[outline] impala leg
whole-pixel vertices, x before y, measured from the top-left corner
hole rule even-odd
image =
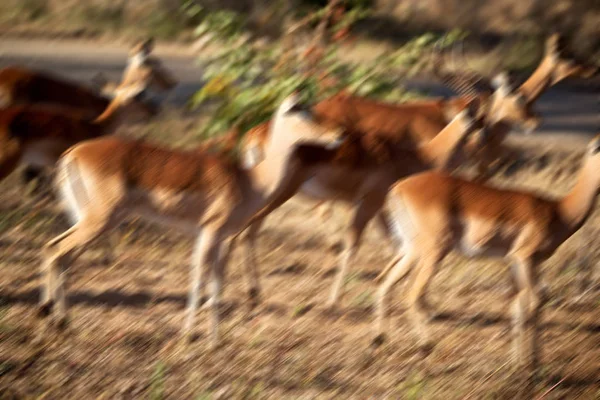
[[[41,314],[47,315],[54,304],[56,305],[56,315],[60,324],[66,323],[67,319],[66,280],[68,267],[85,251],[84,247],[90,244],[104,232],[114,225],[101,213],[89,212],[90,217],[86,217],[78,222],[71,228],[48,243],[45,248],[46,259],[43,265],[42,275],[45,276],[45,287],[42,291],[40,310]]]
[[[219,244],[216,241],[214,232],[204,229],[198,236],[194,250],[191,263],[190,279],[191,279],[188,299],[187,312],[187,316],[184,325],[182,335],[189,341],[191,338],[191,333],[194,323],[200,298],[204,288],[208,272],[211,268],[212,263],[217,259],[218,255]]]
[[[251,225],[248,229],[246,239],[246,261],[249,292],[248,293],[251,307],[254,307],[260,303],[262,289],[260,285],[259,272],[256,261],[256,240],[264,220],[260,220]]]
[[[430,339],[427,323],[430,318],[430,312],[425,299],[426,290],[429,283],[434,275],[437,265],[443,257],[440,251],[435,249],[431,249],[423,252],[413,284],[409,291],[409,308],[411,318],[419,336],[420,345],[424,350],[429,351],[432,347],[432,343]]]
[[[533,267],[531,262],[525,259],[521,259],[516,261],[515,279],[518,284],[519,291],[512,305],[514,338],[513,349],[515,358],[519,366],[527,365],[527,352],[529,352],[530,364],[533,370],[537,369],[539,358],[539,327],[538,320],[540,316],[540,311],[543,304],[544,298],[538,286],[537,272]],[[528,349],[524,349],[526,340],[528,335],[529,339]]]
[[[218,254],[221,259],[220,263],[221,263],[223,270],[223,276],[225,276],[227,271],[227,266],[232,252],[235,246],[235,238],[231,238],[228,243],[224,241],[221,246],[220,250]],[[212,274],[212,268],[203,268],[201,280],[203,282],[207,282],[210,274]],[[203,308],[208,308],[212,307],[214,303],[214,299],[211,293],[211,297],[204,303]],[[200,300],[203,297],[201,296],[204,285],[200,288]]]
[[[38,168],[31,166],[27,166],[22,172],[21,177],[22,183],[27,189],[27,195],[34,195],[47,184],[44,179],[44,174],[42,170]]]
[[[398,257],[394,263],[390,263],[390,272],[384,275],[386,279],[379,287],[378,295],[376,321],[376,335],[373,344],[378,346],[384,342],[386,329],[385,323],[388,306],[388,295],[390,290],[394,285],[408,274],[416,260],[414,252],[410,251],[403,257]]]
[[[375,279],[376,284],[377,283],[381,282],[392,269],[404,256],[404,251],[402,248],[397,250],[397,252],[394,257],[384,268],[380,273]]]
[[[365,197],[359,206],[356,212],[349,230],[345,239],[345,247],[342,253],[340,267],[334,282],[333,288],[327,306],[331,308],[335,307],[342,296],[344,282],[350,264],[353,260],[358,249],[363,231],[367,224],[381,208],[384,202],[385,196],[379,193],[374,193],[370,196]]]
[[[213,301],[212,306],[212,315],[211,338],[211,345],[213,348],[217,346],[219,341],[219,331],[220,315],[221,295],[223,290],[224,282],[225,269],[228,257],[227,254],[220,256],[222,249],[217,248],[216,258],[213,259],[211,264],[213,272],[213,276],[212,297]]]

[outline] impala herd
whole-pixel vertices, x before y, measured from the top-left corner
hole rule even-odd
[[[408,292],[409,312],[423,349],[433,345],[426,325],[431,312],[423,295],[440,262],[453,249],[467,256],[503,257],[511,266],[514,286],[513,317],[515,358],[519,363],[536,362],[537,321],[545,297],[538,278],[539,264],[551,256],[559,246],[581,227],[591,212],[600,183],[600,137],[591,142],[575,187],[562,199],[549,199],[524,191],[502,190],[484,184],[493,173],[491,168],[503,155],[502,142],[513,127],[532,132],[540,121],[533,104],[547,88],[568,77],[591,77],[596,71],[561,56],[556,34],[546,41],[544,58],[533,74],[520,87],[513,87],[504,74],[495,78],[476,91],[474,79],[444,72],[436,65],[437,76],[462,94],[456,98],[388,104],[340,93],[309,107],[298,100],[298,93],[291,94],[280,105],[271,120],[248,131],[240,141],[240,160],[233,160],[210,142],[193,151],[175,150],[111,135],[123,121],[154,116],[160,109],[147,94],[152,90],[169,91],[178,83],[153,55],[151,39],[133,46],[120,84],[97,78],[95,90],[47,74],[13,66],[0,71],[0,180],[23,164],[25,181],[50,172],[55,175],[55,187],[73,224],[70,229],[48,242],[43,251],[40,316],[55,315],[57,323],[67,322],[65,282],[69,268],[91,243],[132,215],[174,227],[197,237],[191,264],[191,282],[183,333],[189,338],[207,280],[213,278],[212,292],[206,304],[212,308],[211,344],[218,344],[219,308],[225,269],[236,238],[247,228],[245,271],[248,275],[250,301],[255,305],[262,295],[255,253],[257,235],[265,217],[298,192],[319,202],[345,202],[353,208],[328,306],[339,307],[345,278],[357,252],[365,226],[373,217],[397,254],[378,276],[379,285],[373,346],[378,346],[386,339],[385,321],[389,290],[413,269],[415,276]],[[459,166],[475,162],[478,174],[472,181],[450,175]],[[239,133],[235,129],[219,138],[227,148],[235,147]],[[531,335],[531,355],[523,347],[529,330]]]

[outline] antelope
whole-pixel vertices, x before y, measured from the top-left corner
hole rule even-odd
[[[320,172],[303,185],[296,187],[297,182],[288,182],[294,189],[282,188],[284,194],[274,200],[269,200],[272,206],[256,214],[252,219],[247,236],[248,252],[246,260],[253,270],[255,261],[254,252],[256,236],[263,218],[299,190],[304,194],[319,200],[334,199],[353,205],[354,216],[346,234],[344,249],[340,256],[340,266],[326,307],[334,308],[342,294],[344,278],[358,249],[364,228],[375,215],[381,227],[387,232],[388,226],[386,215],[382,209],[390,184],[400,178],[431,169],[439,169],[452,170],[462,163],[467,156],[464,151],[470,139],[475,136],[485,140],[488,128],[483,125],[480,109],[486,105],[474,100],[462,111],[432,140],[411,150],[406,150],[390,141],[374,142],[361,133],[354,133],[371,156],[379,161],[378,168],[358,172],[346,169],[337,172],[325,171]],[[272,132],[264,149],[264,159],[257,166],[262,166],[270,175],[271,181],[276,181],[284,172],[286,154],[297,140],[308,140],[319,136],[320,132],[295,121],[289,122],[284,115],[276,114],[272,121]]]
[[[98,117],[109,105],[111,100],[121,88],[138,85],[164,92],[172,89],[177,83],[166,69],[162,68],[159,61],[152,57],[153,39],[148,39],[134,44],[130,50],[127,65],[121,83],[108,82],[102,78],[96,78],[96,85],[102,86],[102,95],[98,95],[86,87],[54,76],[50,74],[34,71],[21,67],[8,67],[0,70],[0,107],[23,106],[30,111],[36,110],[45,115],[46,120],[53,112],[65,116],[69,115],[78,119],[92,119]],[[22,178],[27,184],[40,176],[39,166],[25,167]],[[157,109],[151,113],[158,113],[158,106],[152,101],[143,99],[148,108],[153,107]],[[55,154],[50,158],[56,160],[60,154]],[[35,135],[41,140],[42,131]],[[38,110],[43,106],[47,111]],[[36,128],[44,129],[41,125]],[[4,120],[11,117],[4,116]],[[5,112],[0,109],[0,113]]]
[[[232,235],[236,234],[256,211],[265,205],[264,201],[277,183],[270,175],[268,163],[263,163],[249,170],[244,169],[235,161],[221,154],[210,154],[198,150],[186,151],[170,150],[150,144],[114,137],[103,137],[79,143],[64,153],[57,165],[56,186],[74,223],[70,229],[48,242],[44,251],[45,257],[42,267],[43,282],[39,312],[41,316],[49,315],[56,304],[57,323],[66,324],[67,310],[64,285],[68,268],[94,240],[116,226],[125,218],[135,216],[175,228],[197,237],[191,268],[191,281],[186,316],[182,333],[189,340],[198,305],[209,272],[213,278],[211,343],[218,344],[219,303]],[[327,148],[319,144],[301,143],[295,146],[285,158],[290,166],[282,175],[281,181],[287,181],[290,173],[308,178],[325,168],[330,169],[331,160],[348,158],[343,153],[349,145]],[[297,112],[295,98],[289,98],[280,105],[278,115],[284,115],[288,123],[313,124],[303,112]],[[258,292],[258,274],[250,263],[250,301],[255,302]]]
[[[426,325],[430,310],[425,301],[425,290],[443,259],[453,249],[468,257],[499,257],[511,264],[513,280],[517,290],[512,306],[514,339],[513,348],[516,360],[522,364],[527,358],[523,346],[526,337],[525,326],[530,323],[533,331],[531,360],[535,368],[537,361],[537,338],[535,333],[541,307],[546,299],[538,278],[541,263],[549,259],[561,245],[582,226],[591,214],[600,183],[600,134],[591,141],[576,183],[568,194],[559,200],[529,192],[498,189],[435,172],[428,172],[410,177],[395,184],[390,191],[388,202],[394,218],[394,228],[403,240],[404,256],[382,273],[385,278],[378,291],[375,345],[381,344],[385,338],[385,321],[389,290],[416,266],[415,277],[408,293],[410,318],[420,338],[420,345],[430,349],[431,343]]]
[[[75,143],[85,140],[109,134],[124,120],[140,114],[147,116],[156,114],[156,109],[144,102],[145,88],[141,83],[130,87],[122,87],[115,92],[115,96],[103,113],[93,120],[88,119],[75,110],[58,110],[29,106],[14,106],[0,110],[0,181],[12,172],[20,164],[26,165],[29,170],[39,172],[47,168],[52,168],[62,153]]]
[[[437,76],[464,96],[445,100],[421,101],[397,105],[387,104],[341,94],[318,103],[313,109],[322,123],[328,123],[334,126],[341,124],[360,131],[373,133],[394,139],[401,145],[410,148],[433,138],[442,130],[447,119],[463,108],[469,99],[493,97],[492,107],[489,108],[488,115],[496,115],[488,122],[497,124],[493,134],[488,137],[485,144],[476,151],[470,151],[471,156],[476,159],[478,168],[478,180],[485,181],[491,174],[490,165],[499,158],[503,142],[513,123],[520,125],[531,131],[539,124],[539,118],[532,108],[540,93],[549,86],[569,77],[590,77],[594,70],[560,55],[558,48],[559,35],[553,35],[546,40],[545,55],[539,66],[529,79],[517,89],[512,89],[507,74],[500,74],[490,81],[471,70],[469,76],[443,73],[438,62],[434,70]],[[264,158],[264,149],[269,138],[269,129],[273,122],[266,122],[245,135],[242,148],[250,166]],[[385,235],[388,231],[385,222],[385,217],[379,216],[377,220]],[[538,88],[538,96],[531,96],[532,90],[527,88]],[[323,206],[321,216],[332,213]],[[323,200],[317,203],[317,207],[324,205]],[[480,86],[477,91],[473,89],[476,85]],[[496,93],[491,92],[496,86]]]
[[[96,94],[92,89],[45,72],[31,70],[23,67],[11,66],[0,70],[0,107],[4,108],[15,105],[24,105],[39,104],[64,107],[82,112],[85,117],[92,118],[96,117],[104,111],[110,102],[110,98]],[[153,44],[152,38],[135,44],[130,51],[127,67],[123,76],[122,85],[128,86],[137,83],[143,83],[163,91],[170,90],[175,86],[176,82],[165,69],[161,67],[159,61],[150,57]],[[105,82],[107,93],[114,92],[120,85]]]
[[[559,49],[560,37],[558,34],[553,34],[547,38],[545,45],[545,53],[543,58],[536,70],[532,74],[517,90],[526,98],[528,103],[532,103],[536,101],[545,90],[561,81],[571,77],[587,79],[595,75],[598,71],[598,67],[588,66],[573,59],[564,57]]]
[[[505,112],[512,114],[523,109],[531,109],[542,94],[550,87],[568,78],[581,78],[586,79],[590,78],[598,72],[598,68],[586,65],[564,55],[559,47],[560,43],[560,35],[555,33],[549,36],[545,41],[544,54],[540,63],[529,78],[517,88],[512,90],[515,95],[515,103],[506,105]],[[480,85],[480,91],[490,93],[492,81],[488,81],[479,74],[471,70],[457,74],[442,71],[441,61],[438,56],[434,61],[433,73],[450,87],[466,97],[477,96],[479,91],[474,90],[475,86]],[[491,165],[499,160],[506,151],[502,144],[509,129],[503,133],[491,138],[486,145],[474,157],[477,164],[480,181],[485,181],[493,172]],[[504,88],[510,87],[506,74],[500,74],[494,79],[499,80]],[[531,124],[526,132],[534,130],[535,124]]]
[[[159,91],[164,92],[170,91],[177,85],[177,81],[168,70],[163,67],[161,62],[158,58],[151,56],[154,49],[154,40],[151,38],[138,42],[132,46],[129,52],[127,65],[123,73],[120,84],[109,80],[101,73],[97,74],[92,80],[95,87],[102,93],[107,96],[111,96],[113,92],[123,85],[127,86],[139,83],[143,83]]]
[[[494,91],[477,96],[470,95],[446,100],[442,99],[419,101],[401,104],[384,103],[341,93],[317,103],[311,110],[322,125],[332,128],[341,126],[356,132],[361,132],[366,136],[392,141],[399,148],[414,149],[436,137],[453,117],[462,110],[475,98],[479,101],[488,104],[486,108],[481,108],[481,112],[489,116],[489,124],[495,124],[494,134],[487,138],[488,145],[475,152],[471,148],[471,156],[479,156],[493,144],[502,142],[513,123],[533,129],[539,124],[539,118],[530,107],[525,107],[523,96],[511,89],[506,74],[499,74],[489,85],[488,89]],[[245,135],[242,143],[245,159],[249,165],[254,165],[265,158],[264,150],[273,133],[272,129],[273,121],[269,121],[256,127]],[[385,216],[378,216],[379,226],[385,234],[388,230],[385,225]],[[484,177],[488,164],[480,159],[480,176]],[[323,209],[322,216],[330,213]],[[323,202],[319,202],[316,207],[321,206]]]

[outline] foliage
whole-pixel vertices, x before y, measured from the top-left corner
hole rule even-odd
[[[196,32],[202,35],[209,35],[211,42],[218,41],[220,50],[204,61],[204,72],[205,86],[192,97],[191,105],[195,107],[211,104],[211,118],[202,133],[205,137],[223,132],[235,125],[243,132],[268,119],[281,101],[294,90],[301,88],[305,101],[313,102],[342,91],[357,95],[391,101],[402,101],[412,98],[417,94],[408,92],[402,87],[402,81],[422,68],[429,52],[439,43],[444,46],[460,38],[460,33],[447,34],[440,43],[439,36],[427,33],[408,42],[397,50],[378,58],[371,62],[353,63],[343,60],[341,56],[343,38],[336,34],[367,14],[364,9],[356,8],[347,12],[328,27],[327,35],[329,40],[323,47],[304,42],[305,48],[298,50],[298,44],[286,45],[286,39],[271,43],[249,40],[249,35],[244,32],[243,21],[232,12],[221,11],[206,15]],[[305,20],[309,24],[326,15],[326,9],[321,9]]]

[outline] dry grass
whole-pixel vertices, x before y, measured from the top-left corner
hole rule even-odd
[[[451,255],[429,289],[430,299],[442,316],[431,324],[438,345],[426,360],[418,354],[402,301],[404,285],[398,285],[391,314],[392,340],[376,353],[369,352],[375,276],[391,254],[374,229],[369,229],[348,284],[342,312],[334,316],[321,309],[331,285],[336,258],[334,242],[349,214],[339,207],[328,225],[309,212],[312,205],[295,198],[275,213],[267,222],[258,249],[265,299],[261,306],[251,313],[245,306],[246,283],[242,269],[243,251],[236,249],[228,274],[223,311],[223,347],[209,352],[206,337],[208,322],[203,313],[197,322],[198,339],[186,349],[177,340],[186,300],[191,239],[144,224],[124,225],[116,263],[104,265],[101,245],[86,253],[70,271],[71,324],[67,332],[45,331],[44,341],[36,340],[44,330],[42,322],[34,317],[39,285],[38,273],[41,245],[67,225],[52,203],[37,207],[23,206],[15,175],[1,185],[0,206],[0,399],[122,398],[181,399],[349,398],[430,399],[513,399],[524,386],[506,364],[509,355],[508,312],[508,268],[501,263],[468,261]],[[597,249],[599,239],[593,234],[599,225],[597,212],[581,233],[572,238],[546,266],[543,273],[551,288],[551,300],[544,313],[542,377],[534,389],[539,396],[558,383],[544,399],[592,399],[600,397],[598,382],[600,366],[600,309],[598,285],[577,305],[573,302],[579,254],[577,248]],[[538,173],[529,165],[499,184],[533,187],[556,194],[565,193],[572,179],[579,153],[563,154],[549,143],[548,147],[529,151],[550,153],[550,166]],[[173,127],[178,114],[167,114],[165,127],[159,123],[136,130],[166,142],[195,124],[193,118]],[[595,265],[599,255],[594,251],[585,261]]]

